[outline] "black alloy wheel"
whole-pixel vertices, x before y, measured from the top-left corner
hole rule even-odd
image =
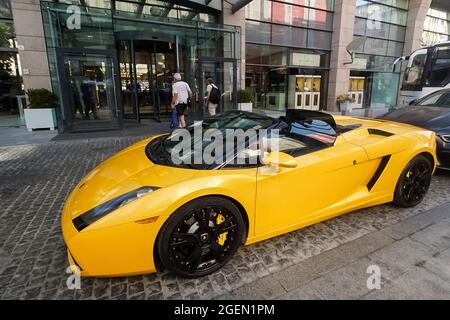
[[[178,209],[167,221],[161,230],[158,243],[158,250],[161,262],[168,270],[178,275],[186,277],[198,277],[212,273],[225,265],[234,254],[243,241],[244,231],[244,223],[240,211],[232,202],[220,197],[206,197],[191,202]]]
[[[419,155],[410,161],[403,171],[397,183],[397,184],[394,196],[394,203],[401,207],[411,207],[415,206],[421,202],[425,196],[429,188],[431,181],[433,170],[432,164],[428,158],[422,155]]]

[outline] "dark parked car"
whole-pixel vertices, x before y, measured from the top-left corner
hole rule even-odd
[[[436,132],[437,136],[437,154],[439,162],[437,166],[443,169],[450,170],[450,89],[443,89],[426,96],[420,99],[410,106],[395,109],[383,115],[379,118],[410,124]]]

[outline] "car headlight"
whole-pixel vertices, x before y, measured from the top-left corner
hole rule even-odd
[[[440,135],[441,139],[445,142],[450,143],[450,135]]]
[[[113,211],[159,188],[155,187],[150,187],[146,186],[134,190],[115,198],[108,201],[92,209],[73,219],[73,223],[75,227],[78,231],[82,230],[104,216]]]

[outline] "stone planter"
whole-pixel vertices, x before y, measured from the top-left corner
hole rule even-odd
[[[251,112],[252,110],[252,102],[248,102],[250,103],[238,103],[238,109],[242,111],[247,111]]]
[[[28,131],[32,131],[34,129],[46,129],[55,130],[57,122],[56,121],[56,114],[54,108],[38,108],[34,109],[28,108],[24,110],[26,127]]]

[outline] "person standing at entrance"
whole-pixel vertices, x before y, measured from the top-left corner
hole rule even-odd
[[[172,86],[172,102],[171,107],[176,110],[178,116],[179,124],[181,128],[186,128],[185,116],[185,112],[187,107],[188,99],[192,98],[192,92],[188,84],[181,80],[181,75],[178,73],[174,73],[174,82]]]
[[[206,89],[207,95],[205,98],[205,105],[208,112],[210,116],[212,116],[216,115],[216,111],[220,100],[220,92],[219,88],[215,85],[212,78],[208,78],[206,81],[207,86]]]

